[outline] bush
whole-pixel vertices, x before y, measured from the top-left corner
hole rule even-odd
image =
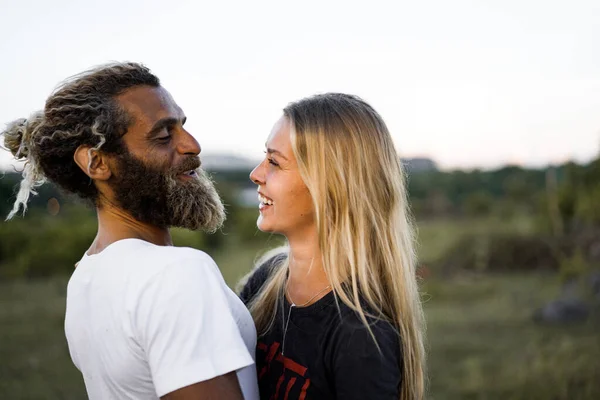
[[[0,280],[19,278],[38,278],[72,273],[74,266],[93,242],[97,232],[97,218],[94,211],[79,205],[68,204],[61,209],[59,215],[53,216],[41,209],[32,209],[23,217],[15,217],[12,221],[0,223]],[[256,210],[239,209],[229,213],[225,227],[212,235],[201,231],[192,231],[176,228],[170,230],[174,245],[195,248],[214,253],[224,246],[231,235],[243,242],[259,243],[270,235],[261,233],[256,227]]]
[[[242,242],[253,244],[264,243],[271,235],[271,234],[260,231],[257,226],[257,219],[259,215],[257,208],[239,208],[237,211],[235,220],[232,222],[230,230],[235,232],[236,234]]]
[[[199,249],[204,249],[206,246],[206,234],[202,232],[198,231],[190,231],[185,229],[179,228],[172,228],[170,232],[174,245],[182,247],[189,247]]]
[[[512,271],[552,270],[558,270],[560,265],[560,256],[564,249],[564,244],[558,243],[553,239],[542,236],[533,236],[498,234],[490,235],[471,235],[463,237],[450,249],[440,261],[443,270],[447,272],[463,270],[503,272]],[[560,253],[557,248],[561,249]]]
[[[489,215],[492,209],[493,204],[494,200],[490,194],[484,191],[477,191],[470,194],[465,198],[463,207],[466,215],[471,216],[482,216]]]
[[[0,228],[0,278],[4,279],[17,277],[30,278],[45,277],[57,274],[71,273],[75,265],[92,242],[96,234],[96,220],[93,216],[83,212],[79,212],[69,216],[60,218],[36,213],[32,213],[26,218],[3,223]]]

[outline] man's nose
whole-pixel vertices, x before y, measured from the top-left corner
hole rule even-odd
[[[177,145],[177,149],[180,154],[185,155],[191,155],[195,156],[199,155],[201,151],[201,147],[197,140],[188,132],[182,129],[182,134],[179,141]]]

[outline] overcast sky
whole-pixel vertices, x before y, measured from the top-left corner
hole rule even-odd
[[[106,0],[97,2],[62,0],[46,1],[0,0],[0,124],[22,117],[43,106],[45,99],[62,79],[100,63],[129,60],[143,62],[155,72],[188,116],[188,126],[206,153],[226,152],[256,158],[261,156],[267,135],[286,103],[318,92],[339,91],[357,94],[372,104],[386,121],[402,156],[429,156],[445,168],[495,167],[507,163],[536,166],[573,159],[587,162],[600,149],[600,1],[505,0],[501,1],[432,0],[428,1],[206,1]],[[0,163],[6,164],[9,154],[0,150]]]

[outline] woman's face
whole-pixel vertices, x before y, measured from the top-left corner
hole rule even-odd
[[[311,196],[299,172],[297,162],[292,149],[290,133],[290,121],[285,117],[281,117],[275,124],[266,142],[266,158],[250,173],[250,179],[258,185],[259,208],[260,214],[256,224],[261,231],[284,234],[289,240],[292,235],[305,234],[313,234],[316,228],[314,214],[314,209]]]

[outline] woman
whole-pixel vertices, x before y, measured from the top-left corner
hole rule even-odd
[[[247,278],[240,296],[250,309],[258,329],[257,366],[262,399],[421,399],[424,395],[424,358],[423,339],[424,321],[416,279],[412,229],[410,225],[402,166],[384,122],[374,109],[356,96],[331,93],[307,98],[287,106],[282,117],[275,125],[266,143],[266,158],[251,172],[250,179],[258,185],[260,215],[257,224],[260,231],[284,234],[288,244],[285,250],[267,256]]]

